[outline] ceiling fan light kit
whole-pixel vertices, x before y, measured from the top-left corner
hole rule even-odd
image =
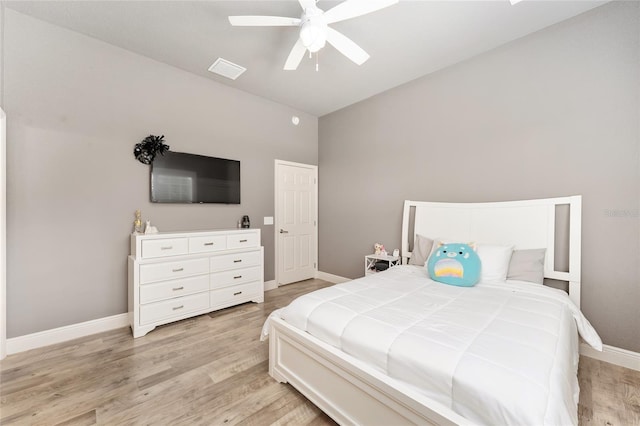
[[[269,16],[229,16],[229,23],[234,26],[299,26],[299,37],[290,52],[284,66],[284,70],[296,70],[303,58],[305,52],[316,53],[325,46],[327,42],[356,64],[361,65],[370,57],[367,53],[350,39],[339,32],[329,27],[328,24],[346,20],[379,10],[397,3],[400,0],[347,0],[341,3],[325,12],[317,7],[315,0],[298,0],[303,10],[300,18]]]
[[[301,24],[299,37],[303,45],[309,52],[313,53],[317,52],[325,46],[327,38],[328,27],[322,15],[308,17],[304,16]]]

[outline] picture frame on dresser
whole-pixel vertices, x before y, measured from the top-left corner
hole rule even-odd
[[[227,230],[131,235],[131,253],[128,259],[128,307],[129,321],[134,338],[142,337],[158,326],[247,302],[263,303],[264,299],[264,250],[261,244],[260,229],[234,229]]]

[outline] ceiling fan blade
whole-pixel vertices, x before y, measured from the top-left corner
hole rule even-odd
[[[309,7],[315,6],[316,2],[315,0],[298,0],[303,10],[305,10]]]
[[[302,42],[300,38],[298,38],[289,55],[284,66],[284,70],[296,70],[303,58],[306,52],[306,49]]]
[[[360,66],[371,57],[361,48],[351,40],[339,32],[329,27],[328,26],[327,41],[348,58]]]
[[[349,19],[370,13],[387,7],[397,3],[400,0],[347,0],[343,2],[325,12],[324,17],[328,24]]]
[[[298,26],[301,20],[298,18],[271,16],[229,16],[228,18],[231,25],[236,26]]]

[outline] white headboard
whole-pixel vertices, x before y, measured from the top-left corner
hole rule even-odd
[[[581,196],[568,197],[504,202],[476,203],[448,203],[412,201],[406,200],[404,204],[402,234],[402,248],[403,264],[410,257],[409,240],[413,241],[413,235],[409,235],[411,220],[411,210],[415,209],[413,234],[419,234],[432,238],[443,238],[492,244],[503,244],[514,245],[516,249],[546,248],[544,277],[569,282],[569,297],[580,308],[581,252]],[[555,267],[555,226],[556,208],[560,205],[569,205],[569,272],[557,271]]]

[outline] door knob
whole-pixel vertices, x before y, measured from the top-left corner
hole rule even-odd
[[[282,229],[281,228],[279,232],[282,234],[288,233],[289,232]]]

